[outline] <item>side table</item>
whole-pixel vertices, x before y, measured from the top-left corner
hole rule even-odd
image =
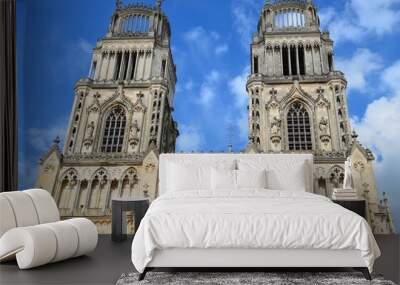
[[[334,203],[338,204],[347,209],[356,213],[361,216],[361,217],[366,218],[366,201],[364,200],[333,200]]]
[[[126,216],[125,212],[132,211],[134,217],[135,225],[135,232],[139,226],[141,221],[145,214],[149,206],[149,199],[117,199],[112,199],[112,240],[117,242],[121,241],[126,240],[127,236],[127,225]]]

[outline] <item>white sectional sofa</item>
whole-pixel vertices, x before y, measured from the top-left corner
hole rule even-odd
[[[38,189],[31,190],[0,193],[0,262],[16,259],[20,269],[27,269],[87,254],[96,248],[98,239],[98,235],[96,227],[90,220],[82,218],[78,218],[61,221],[58,209],[55,202],[51,196],[47,191]]]

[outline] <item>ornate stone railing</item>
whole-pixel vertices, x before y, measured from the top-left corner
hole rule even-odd
[[[64,158],[64,162],[68,163],[75,163],[85,161],[104,161],[111,162],[116,161],[121,162],[119,161],[128,162],[135,162],[139,163],[143,160],[144,156],[143,154],[137,154],[115,153],[93,153],[91,154],[79,154],[65,155]]]
[[[344,74],[342,72],[338,71],[334,71],[327,74],[319,75],[304,75],[282,76],[269,76],[261,74],[252,74],[248,76],[248,83],[252,82],[253,81],[262,81],[267,83],[270,82],[291,82],[294,80],[298,80],[301,84],[301,82],[310,80],[315,81],[328,81],[334,79],[341,79],[345,80]]]

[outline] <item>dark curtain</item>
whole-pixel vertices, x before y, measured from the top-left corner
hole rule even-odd
[[[0,156],[0,191],[16,191],[18,187],[18,181],[17,132],[16,83],[16,7],[15,0],[0,0]]]

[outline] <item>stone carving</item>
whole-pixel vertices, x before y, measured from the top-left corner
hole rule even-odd
[[[87,138],[92,138],[93,136],[95,125],[94,121],[92,121],[87,128],[86,137]]]
[[[156,167],[154,163],[150,163],[146,165],[145,168],[146,172],[152,172],[154,171]]]
[[[134,146],[138,145],[139,141],[139,136],[140,130],[139,125],[137,121],[136,119],[130,128],[129,137],[129,143]]]
[[[72,188],[76,186],[78,182],[78,175],[76,170],[72,168],[68,170],[67,170],[64,176],[63,180],[67,181],[70,188]]]
[[[332,168],[330,175],[330,181],[335,188],[339,188],[342,183],[344,179],[343,169],[340,167],[336,166]]]
[[[319,125],[319,127],[321,134],[327,134],[328,132],[328,122],[326,118],[324,117],[323,117],[320,122]]]
[[[323,109],[328,109],[330,107],[330,103],[329,102],[324,96],[325,90],[321,87],[316,90],[317,93],[317,97],[315,101],[318,108]]]
[[[77,176],[76,176],[72,177],[72,178],[69,182],[69,186],[72,188],[74,188],[77,184],[78,183]]]
[[[361,161],[357,161],[355,162],[354,163],[354,168],[359,172],[363,172],[365,168],[364,162],[363,164]]]
[[[149,197],[149,188],[150,188],[149,184],[144,184],[143,187],[144,188],[143,193],[144,197],[147,198]]]
[[[343,182],[343,188],[341,189],[335,188],[333,192],[332,197],[333,199],[342,200],[353,200],[358,198],[356,192],[353,188],[352,167],[352,162],[350,157],[346,159],[345,166],[345,170]]]
[[[273,88],[274,89],[271,89],[269,93],[272,96],[266,105],[266,109],[268,110],[275,109],[279,109],[279,103],[277,99],[277,90]]]
[[[77,154],[67,155],[64,156],[64,160],[68,162],[81,162],[90,160],[94,160],[99,162],[102,161],[116,161],[120,160],[125,162],[135,162],[139,163],[141,162],[143,158],[143,154],[137,154],[115,153],[101,153],[83,154],[75,153]]]
[[[152,136],[149,143],[149,149],[155,149],[157,146],[157,138],[154,136]]]
[[[123,180],[127,181],[129,182],[129,186],[132,188],[137,184],[139,180],[138,177],[137,172],[135,168],[131,168],[127,170],[125,175],[124,176]]]
[[[140,113],[140,112],[144,113],[146,110],[146,108],[144,104],[143,105],[143,100],[144,94],[140,92],[140,93],[137,94],[137,100],[134,105],[133,108],[134,112],[136,112]]]
[[[89,107],[88,111],[90,112],[88,113],[97,113],[100,109],[100,104],[99,100],[101,97],[102,96],[98,93],[97,93],[93,95],[94,99],[94,100],[93,104]]]
[[[49,163],[50,164],[46,164],[44,167],[43,172],[46,173],[53,171],[55,168],[55,166],[53,164]]]
[[[352,162],[350,157],[346,160],[345,165],[345,172],[344,176],[343,189],[348,190],[352,190],[353,188],[352,168]]]
[[[328,160],[326,161],[333,159],[342,159],[346,158],[346,153],[344,152],[333,151],[329,151],[315,150],[314,153],[316,158],[318,158],[318,160]]]
[[[276,117],[274,117],[271,124],[271,134],[274,135],[278,135],[280,133],[281,125],[281,120]]]
[[[281,128],[281,121],[279,118],[275,117],[274,117],[271,123],[271,140],[273,144],[278,145],[281,141],[281,134],[280,136]]]
[[[319,123],[320,139],[322,143],[323,143],[325,147],[327,147],[331,140],[331,138],[329,134],[329,125],[328,121],[324,116]]]
[[[87,127],[85,135],[84,145],[87,147],[91,146],[93,143],[93,138],[95,128],[95,124],[93,120]]]

